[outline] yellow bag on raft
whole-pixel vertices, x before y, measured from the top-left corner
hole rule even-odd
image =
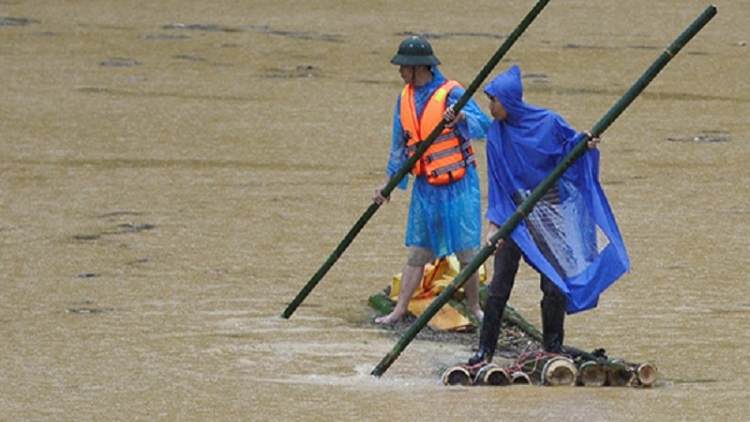
[[[414,293],[408,307],[409,312],[417,316],[421,315],[424,311],[434,300],[453,280],[461,270],[460,264],[455,255],[438,259],[425,267],[423,278]],[[472,322],[453,306],[446,304],[431,319],[428,323],[431,327],[441,330],[464,330],[472,327]],[[398,298],[402,273],[395,274],[391,283],[390,298],[395,302]],[[486,268],[483,264],[478,271],[480,284],[486,282]],[[463,287],[458,291],[463,293]]]

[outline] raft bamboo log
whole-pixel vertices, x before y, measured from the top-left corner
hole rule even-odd
[[[607,378],[607,372],[600,364],[595,361],[587,361],[580,364],[579,371],[578,384],[589,387],[600,387],[606,384]]]
[[[658,371],[656,367],[651,364],[646,363],[638,365],[635,371],[636,379],[637,380],[636,384],[637,386],[648,387],[652,386],[658,379]]]
[[[394,301],[384,293],[380,292],[370,296],[368,300],[369,304],[382,315],[386,315],[390,313],[394,309],[395,305]]]
[[[282,314],[283,318],[288,319],[325,275],[352,242],[359,232],[379,208],[380,204],[373,202],[367,209],[328,258],[287,307]],[[482,83],[516,41],[546,5],[551,0],[540,0],[507,38],[468,87],[453,107],[456,116],[474,94]],[[413,156],[409,158],[398,172],[393,175],[381,192],[384,197],[388,197],[405,176],[411,171],[415,164],[432,144],[449,121],[443,119],[433,130],[425,140],[420,143]]]
[[[603,117],[600,121],[595,124],[591,131],[593,138],[601,135],[647,86],[669,62],[716,14],[716,7],[711,5],[671,44],[634,84]],[[387,370],[416,335],[432,317],[465,283],[468,279],[492,254],[494,247],[486,246],[479,250],[479,254],[469,263],[425,310],[410,327],[394,347],[370,373],[374,376],[380,376]],[[572,164],[588,150],[588,143],[592,137],[584,136],[574,148],[532,192],[528,198],[520,205],[518,210],[502,225],[491,241],[493,245],[512,232],[525,216],[529,214],[535,204]]]
[[[511,383],[514,385],[530,385],[531,383],[531,379],[528,374],[519,371],[511,374]]]
[[[607,380],[605,384],[607,386],[618,387],[631,386],[635,379],[635,375],[633,371],[629,370],[613,368],[608,368],[607,373]]]
[[[550,386],[572,386],[576,384],[578,377],[578,369],[570,358],[563,357],[553,357],[547,361],[542,369],[542,384]]]
[[[516,362],[508,369],[514,373],[524,373],[528,376],[531,383],[538,385],[574,385],[578,377],[578,370],[573,360],[566,356],[537,351],[526,353],[517,359]]]
[[[521,372],[527,374],[532,384],[543,384],[543,378],[542,373],[544,366],[549,359],[544,352],[529,352],[518,358],[514,364],[512,371],[515,372]]]
[[[442,381],[444,385],[453,386],[467,386],[471,385],[472,379],[470,372],[466,368],[462,366],[455,366],[450,368],[449,368],[443,373],[442,377]]]
[[[506,386],[511,384],[511,378],[507,371],[503,368],[493,363],[485,365],[478,370],[475,376],[474,385],[489,386]]]

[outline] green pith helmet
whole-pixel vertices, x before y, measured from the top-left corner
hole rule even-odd
[[[433,53],[432,47],[428,41],[417,36],[413,36],[403,41],[400,45],[397,54],[391,59],[391,63],[396,65],[413,66],[423,65],[428,66],[437,65],[441,63]]]

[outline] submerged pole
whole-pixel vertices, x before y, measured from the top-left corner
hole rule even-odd
[[[672,59],[716,14],[716,7],[711,5],[670,45],[636,82],[591,129],[592,136],[596,137],[602,134]],[[484,246],[473,260],[468,264],[414,322],[393,348],[372,371],[371,375],[379,377],[387,370],[424,326],[486,260],[492,255],[494,247]],[[513,215],[503,224],[490,241],[494,245],[512,232],[525,216],[529,214],[536,203],[573,163],[587,151],[591,137],[585,135],[573,149],[532,192]]]
[[[325,275],[352,242],[359,232],[379,208],[380,204],[373,202],[362,215],[331,254],[328,258],[287,307],[282,314],[283,318],[288,319]],[[464,93],[454,105],[454,110],[457,115],[493,69],[530,24],[547,4],[551,0],[540,0],[507,38],[467,88]],[[388,197],[393,190],[412,169],[417,161],[434,142],[449,121],[443,119],[419,146],[412,157],[407,160],[403,166],[389,181],[381,191],[383,197]]]

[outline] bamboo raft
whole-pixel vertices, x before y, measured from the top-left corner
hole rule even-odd
[[[553,354],[537,351],[524,353],[510,365],[502,367],[494,363],[473,365],[455,365],[444,371],[441,377],[443,384],[449,386],[498,386],[521,385],[570,386],[601,387],[651,387],[658,379],[660,371],[651,363],[633,363],[618,359],[610,359],[600,350],[588,353],[566,345],[565,349],[571,354]],[[531,338],[541,343],[543,334],[511,307],[507,305],[503,315],[503,320],[519,329]],[[386,295],[380,291],[369,298],[370,305],[383,315],[390,312],[396,304]],[[469,317],[473,316],[467,311],[464,298],[453,298],[450,303]],[[483,301],[487,286],[480,285],[480,297]]]
[[[445,386],[498,386],[521,385],[609,387],[652,387],[658,378],[658,369],[649,363],[637,364],[603,358],[591,359],[580,357],[574,359],[568,355],[554,354],[537,351],[526,353],[505,368],[494,363],[486,364],[452,366],[443,373],[441,379]]]

